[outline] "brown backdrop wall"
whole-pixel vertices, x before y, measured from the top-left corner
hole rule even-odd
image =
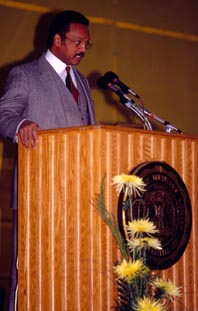
[[[107,71],[113,71],[117,73],[120,79],[143,97],[145,107],[164,119],[169,121],[189,135],[198,135],[197,117],[198,113],[198,95],[197,91],[198,81],[197,75],[198,69],[197,57],[198,53],[198,0],[173,0],[169,1],[149,0],[107,0],[93,1],[89,0],[57,1],[48,0],[14,1],[0,0],[0,44],[1,48],[0,67],[0,92],[2,93],[6,77],[9,70],[16,63],[26,61],[36,57],[43,51],[46,30],[51,12],[58,9],[72,9],[80,11],[89,17],[91,24],[90,28],[93,47],[87,54],[79,68],[89,79],[95,104],[97,121],[101,123],[134,123],[138,122],[131,113],[120,105],[118,96],[106,91],[101,91],[97,86],[97,79]],[[8,284],[11,253],[11,221],[12,215],[9,209],[9,199],[11,172],[15,153],[15,149],[11,144],[0,141],[0,204],[1,212],[0,277],[0,288],[5,288],[5,296],[7,301]],[[155,123],[153,128],[159,128]]]

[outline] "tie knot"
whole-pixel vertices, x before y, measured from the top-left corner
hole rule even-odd
[[[70,73],[70,66],[66,66],[66,69],[67,73]]]

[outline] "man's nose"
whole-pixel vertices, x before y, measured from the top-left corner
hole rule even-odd
[[[87,50],[86,46],[86,42],[82,42],[80,46],[81,47],[79,47],[81,52],[85,52]]]

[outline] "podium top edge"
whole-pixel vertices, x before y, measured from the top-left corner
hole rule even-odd
[[[48,134],[60,134],[74,132],[74,133],[83,132],[90,132],[103,130],[107,131],[135,133],[139,133],[147,135],[153,135],[169,137],[180,137],[183,139],[198,139],[198,137],[194,135],[190,135],[175,133],[176,132],[168,133],[161,131],[151,130],[147,130],[131,125],[132,126],[118,125],[110,125],[96,124],[98,125],[94,125],[80,126],[63,128],[49,129],[38,130],[38,135],[40,136]]]

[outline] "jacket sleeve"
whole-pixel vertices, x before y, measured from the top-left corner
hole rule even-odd
[[[24,115],[25,108],[27,104],[29,95],[29,91],[28,80],[22,69],[23,68],[19,66],[12,69],[9,74],[7,80],[5,87],[4,93],[0,100],[0,135],[6,139],[10,139],[14,141],[17,127],[22,120],[26,118],[25,113]]]

